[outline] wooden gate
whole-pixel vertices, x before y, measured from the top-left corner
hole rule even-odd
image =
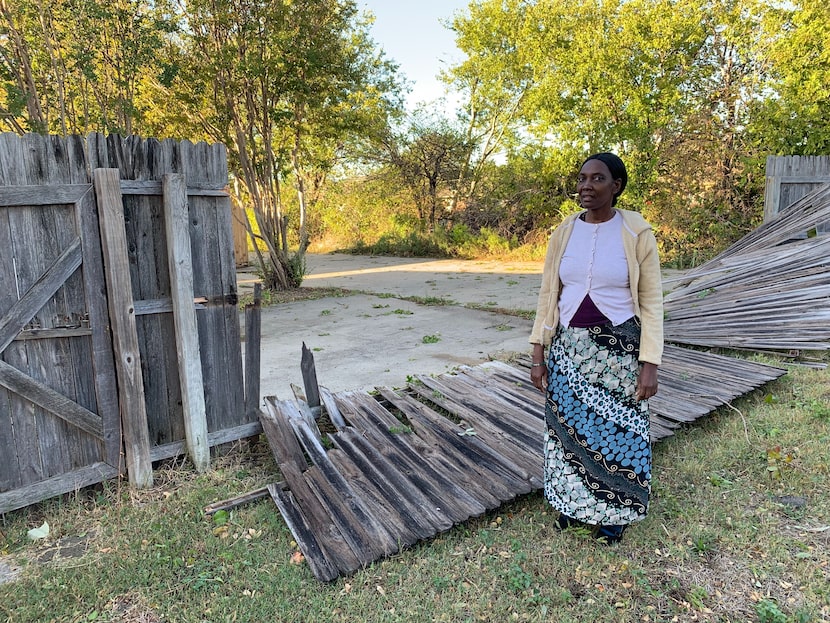
[[[66,137],[1,134],[0,147],[0,514],[128,472],[132,483],[146,485],[152,482],[151,462],[189,451],[198,469],[208,467],[209,447],[256,434],[262,430],[255,409],[246,412],[226,153],[223,145],[97,135]]]
[[[13,509],[117,475],[119,470],[121,430],[104,283],[101,247],[93,188],[89,182],[83,139],[3,134],[0,138],[0,348],[0,490],[0,511]]]

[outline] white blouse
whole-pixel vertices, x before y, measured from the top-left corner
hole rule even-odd
[[[593,224],[580,219],[576,220],[561,263],[559,275],[562,285],[559,301],[560,323],[567,327],[587,294],[597,307],[616,327],[634,316],[634,307],[631,295],[627,264],[622,239],[623,219],[616,211],[614,216],[606,222]]]

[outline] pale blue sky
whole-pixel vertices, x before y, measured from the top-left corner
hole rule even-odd
[[[444,66],[461,60],[461,55],[455,46],[454,33],[442,25],[442,21],[449,21],[455,12],[468,6],[469,0],[357,0],[360,11],[371,10],[376,19],[371,31],[373,38],[385,51],[387,55],[396,61],[410,82],[412,90],[407,99],[409,108],[422,101],[430,102],[443,95],[443,85],[435,76]]]

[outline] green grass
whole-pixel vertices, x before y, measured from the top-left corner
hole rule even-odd
[[[567,622],[692,621],[787,623],[830,620],[830,461],[830,421],[826,409],[830,396],[827,372],[795,367],[790,374],[656,445],[652,504],[647,520],[629,530],[621,544],[604,547],[578,531],[561,533],[552,528],[553,515],[540,493],[528,495],[359,572],[329,584],[318,583],[304,563],[291,563],[297,548],[275,505],[267,498],[213,518],[203,512],[204,506],[280,479],[266,443],[238,443],[228,454],[214,459],[212,471],[197,475],[186,462],[172,462],[156,470],[154,488],[138,492],[116,481],[3,516],[0,542],[2,562],[22,568],[17,580],[0,585],[0,621],[29,622],[275,621],[296,622],[548,621]],[[28,541],[26,532],[48,520],[52,531],[45,541]],[[769,471],[770,450],[792,458]],[[69,542],[85,544],[85,553],[70,556]],[[803,507],[782,503],[790,497],[805,501]],[[66,556],[55,553],[64,544]]]

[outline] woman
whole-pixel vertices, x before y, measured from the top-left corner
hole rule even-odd
[[[531,340],[533,346],[531,376],[534,386],[546,393],[545,496],[559,513],[558,528],[587,525],[595,537],[608,544],[620,540],[627,525],[646,517],[650,490],[651,458],[648,399],[656,393],[663,346],[662,291],[658,250],[651,226],[637,213],[614,207],[628,180],[623,162],[611,152],[589,156],[579,172],[577,191],[582,211],[566,218],[550,237]]]

